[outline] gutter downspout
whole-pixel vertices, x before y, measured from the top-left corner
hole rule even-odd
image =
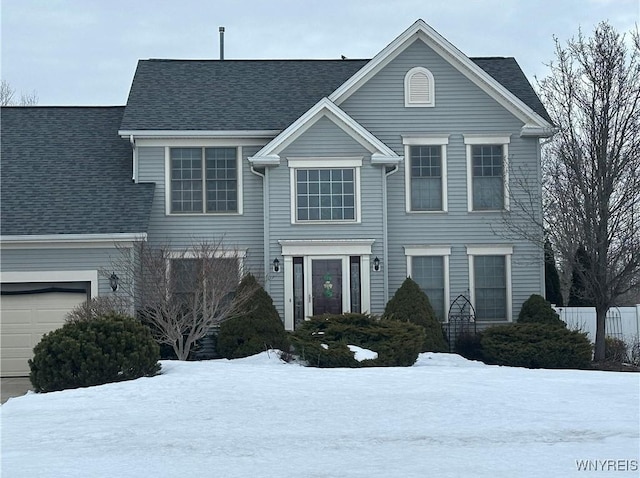
[[[388,261],[388,214],[387,207],[388,209],[387,190],[387,178],[399,170],[399,166],[397,164],[390,170],[386,172],[386,167],[382,167],[383,177],[383,187],[382,191],[383,209],[383,261],[384,265],[383,274],[383,292],[385,305],[389,298],[389,292]]]
[[[139,182],[138,181],[138,161],[137,152],[134,135],[130,135],[129,139],[132,147],[132,181],[135,183]]]
[[[265,275],[265,279],[267,278],[270,265],[269,264],[270,240],[269,227],[269,206],[268,183],[267,171],[266,167],[264,174],[256,170],[252,164],[250,167],[250,172],[263,179],[262,180],[263,186],[263,259],[263,266]],[[265,290],[270,294],[270,281],[265,280]]]

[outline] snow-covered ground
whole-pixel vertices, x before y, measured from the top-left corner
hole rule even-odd
[[[422,354],[413,368],[317,369],[282,363],[274,352],[238,360],[198,362],[163,362],[163,375],[116,384],[44,394],[31,394],[10,400],[0,408],[2,429],[2,477],[194,477],[400,477],[561,477],[585,474],[577,466],[610,470],[594,476],[638,476],[640,374],[565,370],[532,370],[484,365],[447,354]]]

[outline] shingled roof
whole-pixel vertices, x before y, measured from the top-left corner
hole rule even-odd
[[[209,131],[252,130],[283,130],[321,99],[330,94],[366,64],[369,60],[151,60],[139,60],[120,129],[124,131],[140,130]],[[490,75],[546,120],[550,121],[548,115],[514,58],[471,58]]]
[[[3,107],[1,111],[1,216],[0,231],[3,236],[16,235],[146,233],[154,188],[154,184],[133,184],[131,180],[131,147],[128,141],[120,138],[117,133],[125,107]]]

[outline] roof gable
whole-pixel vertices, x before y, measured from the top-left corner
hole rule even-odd
[[[385,164],[393,164],[402,161],[403,157],[398,155],[327,98],[323,98],[287,128],[278,136],[248,160],[255,165],[262,166],[277,165],[280,161],[279,153],[283,150],[323,117],[328,118],[372,154],[372,163]]]
[[[494,68],[495,76],[487,72],[493,66],[488,60],[494,59],[470,59],[422,20],[418,20],[380,52],[366,65],[333,92],[329,97],[336,105],[340,105],[372,77],[387,65],[403,51],[417,40],[422,41],[447,61],[470,80],[493,98],[500,104],[525,123],[522,133],[552,134],[553,126],[546,115],[541,115],[495,77],[501,75]],[[526,87],[535,95],[518,66],[516,70],[509,64],[512,87],[516,85],[529,100],[533,100],[530,94],[524,92],[523,79]],[[521,76],[514,81],[518,70]],[[483,63],[483,67],[477,63]]]

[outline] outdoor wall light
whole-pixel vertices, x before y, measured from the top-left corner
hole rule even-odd
[[[273,271],[275,272],[279,272],[280,267],[279,266],[280,262],[279,261],[276,257],[273,261]]]
[[[380,259],[376,256],[374,260],[373,261],[373,267],[374,271],[379,271],[380,269]]]
[[[114,292],[118,289],[119,281],[119,277],[113,272],[109,278],[109,282],[111,287]]]

